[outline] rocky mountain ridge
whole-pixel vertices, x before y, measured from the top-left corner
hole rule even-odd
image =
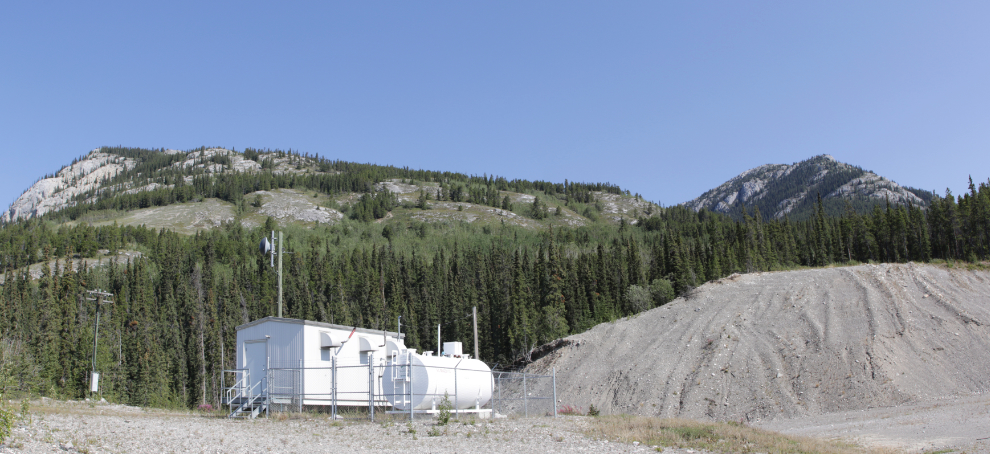
[[[240,152],[217,147],[203,147],[189,151],[168,149],[146,150],[137,159],[102,148],[93,150],[51,176],[39,180],[18,197],[0,217],[0,223],[38,217],[80,204],[92,203],[115,194],[133,194],[175,188],[176,184],[192,185],[195,177],[268,172],[278,175],[335,175],[339,173],[318,157],[285,152],[248,150]],[[344,217],[340,207],[356,204],[362,193],[308,194],[290,189],[249,191],[243,197],[252,207],[237,206],[225,201],[199,201],[187,206],[148,206],[134,207],[110,217],[87,218],[86,222],[101,224],[143,225],[181,230],[211,228],[238,218],[243,225],[254,226],[270,215],[279,221],[333,224]],[[410,218],[425,222],[474,221],[489,218],[516,225],[535,227],[539,222],[521,213],[487,206],[468,199],[430,202],[431,210],[412,213]],[[657,205],[630,195],[591,191],[591,204],[595,209],[594,217],[617,223],[624,219],[633,224],[638,216],[660,210]],[[441,190],[439,183],[393,178],[374,184],[374,191],[389,190],[403,207],[415,206],[422,191],[435,198]],[[519,193],[502,190],[500,197],[506,197],[517,207],[531,206],[538,195],[545,203],[555,200],[549,208],[560,208],[555,222],[575,226],[583,225],[590,221],[588,212],[577,213],[551,195],[544,196],[541,192]]]
[[[51,177],[40,179],[19,196],[0,217],[1,222],[37,217],[75,204],[79,194],[95,193],[85,201],[92,201],[107,189],[123,189],[127,194],[173,186],[158,183],[138,184],[133,181],[110,187],[108,181],[122,172],[133,169],[139,164],[138,160],[108,153],[98,147],[70,165],[64,167]],[[176,168],[201,169],[207,173],[248,172],[261,170],[259,162],[245,158],[243,154],[221,148],[208,148],[189,151],[166,149],[161,152],[166,155],[185,155],[171,165]],[[286,160],[272,157],[276,172],[292,172],[291,166],[285,164]],[[190,183],[193,177],[186,177],[185,182]],[[212,162],[219,157],[221,162]]]
[[[891,204],[926,206],[928,194],[924,191],[908,188],[874,173],[852,165],[840,162],[830,155],[822,155],[792,164],[766,164],[746,171],[683,205],[697,211],[705,209],[740,218],[744,209],[751,214],[758,207],[763,216],[778,218],[789,216],[793,218],[805,218],[813,212],[819,194],[822,198],[827,210],[833,213],[844,208],[845,201],[850,202],[857,211],[864,211],[889,200]]]

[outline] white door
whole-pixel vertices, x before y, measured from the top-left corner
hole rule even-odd
[[[249,377],[248,389],[252,388],[260,382],[264,382],[252,391],[257,394],[266,392],[267,382],[265,379],[267,372],[268,358],[267,339],[263,340],[247,341],[244,344],[244,363],[241,368],[248,369]]]

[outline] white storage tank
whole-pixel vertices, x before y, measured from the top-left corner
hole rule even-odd
[[[444,356],[434,356],[427,354],[417,354],[414,349],[405,349],[401,344],[389,342],[386,351],[388,362],[382,378],[383,391],[395,410],[403,411],[416,410],[435,410],[440,404],[446,393],[454,409],[468,409],[483,406],[491,399],[494,386],[491,370],[486,364],[461,353],[461,342],[444,342]]]

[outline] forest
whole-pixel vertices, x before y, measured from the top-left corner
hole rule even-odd
[[[436,326],[441,325],[445,340],[461,340],[472,351],[470,308],[478,307],[481,360],[501,368],[527,356],[539,344],[662,305],[708,281],[739,273],[876,262],[978,262],[990,259],[990,183],[970,184],[967,194],[934,196],[927,209],[911,206],[875,206],[871,212],[859,213],[849,204],[840,216],[829,215],[819,197],[813,217],[800,221],[767,219],[757,209],[737,221],[725,215],[673,206],[618,224],[602,221],[578,227],[559,225],[542,229],[465,223],[370,222],[396,203],[386,194],[374,195],[371,184],[384,178],[414,178],[444,182],[442,197],[485,198],[492,205],[502,204],[497,190],[539,191],[543,198],[593,203],[593,192],[617,186],[512,182],[500,178],[409,174],[407,170],[334,163],[355,170],[329,176],[293,177],[268,174],[200,177],[193,185],[177,185],[151,197],[240,197],[257,187],[303,185],[329,191],[358,190],[366,194],[364,205],[339,223],[310,228],[269,222],[252,230],[235,221],[191,236],[130,226],[65,225],[64,221],[91,210],[131,206],[141,194],[122,194],[40,218],[11,222],[0,227],[0,264],[4,278],[0,293],[0,393],[72,398],[87,397],[96,311],[100,311],[99,344],[95,367],[101,373],[102,396],[112,401],[155,407],[195,407],[202,404],[218,406],[226,378],[223,371],[234,367],[235,327],[276,313],[276,276],[256,244],[272,230],[284,230],[288,253],[285,257],[284,316],[375,329],[394,330],[400,314],[408,347],[436,351]],[[100,251],[141,251],[141,258],[99,266],[77,259]],[[84,297],[91,288],[113,293],[113,303],[98,305]],[[41,266],[41,278],[31,278],[28,265],[56,263],[56,267]],[[167,167],[145,169],[143,174],[167,178]],[[464,195],[454,195],[458,183],[464,183]],[[554,218],[550,210],[532,214]]]

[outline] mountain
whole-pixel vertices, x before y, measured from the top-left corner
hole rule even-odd
[[[837,161],[831,155],[821,155],[793,164],[767,164],[746,171],[683,205],[697,211],[704,209],[729,215],[736,219],[742,219],[743,209],[751,214],[757,208],[764,217],[782,218],[787,216],[795,220],[806,219],[814,213],[817,197],[821,195],[826,214],[839,215],[844,211],[847,202],[859,213],[871,211],[876,204],[885,204],[888,199],[893,205],[927,206],[933,195],[929,192],[899,185],[895,182],[859,167]]]
[[[403,215],[422,222],[498,222],[531,227],[554,224],[580,226],[600,220],[617,224],[624,218],[634,223],[638,217],[657,212],[660,207],[609,184],[559,183],[507,179],[493,176],[471,176],[450,172],[435,172],[339,161],[287,151],[246,149],[243,153],[221,148],[200,148],[190,151],[112,147],[101,147],[31,185],[0,217],[0,222],[56,215],[63,221],[82,221],[95,224],[143,225],[189,233],[236,220],[249,228],[263,224],[268,217],[311,226],[336,223],[346,216],[366,221]],[[390,200],[379,203],[388,205],[370,214],[369,208],[377,202],[367,200],[387,193]]]

